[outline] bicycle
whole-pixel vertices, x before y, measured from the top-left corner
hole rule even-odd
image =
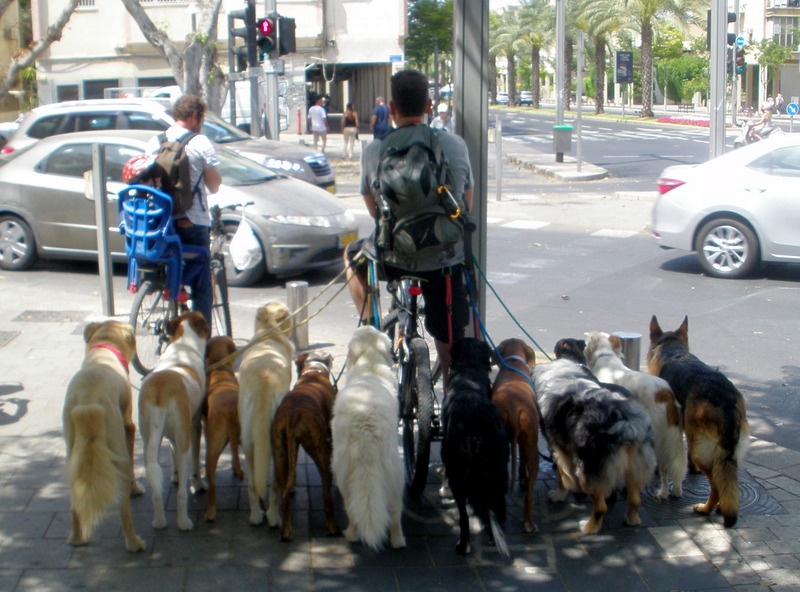
[[[210,257],[212,295],[212,318],[210,322],[212,334],[233,336],[225,264],[226,237],[221,215],[221,209],[236,209],[239,205],[211,206],[210,250],[192,245],[181,245],[172,225],[171,199],[168,195],[149,186],[133,185],[120,192],[119,207],[121,219],[120,230],[126,237],[126,252],[129,260],[128,287],[136,292],[128,321],[136,329],[136,354],[131,364],[141,375],[145,375],[153,369],[170,341],[166,328],[166,322],[189,309],[190,296],[181,285],[184,274],[191,271],[193,266],[205,265]]]

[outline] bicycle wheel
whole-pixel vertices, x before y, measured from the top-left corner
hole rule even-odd
[[[435,341],[429,333],[426,332],[422,337],[425,341],[427,345],[429,354],[429,360],[433,359],[430,364],[431,384],[435,388],[441,379],[442,375],[441,365],[435,345]],[[381,324],[381,330],[389,336],[394,343],[395,329],[398,319],[398,314],[397,310],[391,310],[383,318]]]
[[[136,338],[136,354],[131,363],[139,373],[144,376],[155,367],[161,355],[169,343],[169,337],[166,333],[165,322],[177,315],[178,302],[164,296],[164,283],[151,280],[144,280],[140,286],[133,303],[129,319],[129,324],[134,327]]]
[[[419,498],[426,485],[430,458],[431,434],[434,395],[432,386],[428,346],[422,337],[413,337],[408,344],[409,356],[403,364],[400,386],[401,392],[401,404],[402,438],[408,490],[410,497],[415,500]]]
[[[211,327],[212,335],[226,335],[232,337],[232,325],[228,294],[228,286],[225,268],[223,262],[217,259],[212,259],[211,268],[212,292],[213,296],[212,305],[212,314]]]

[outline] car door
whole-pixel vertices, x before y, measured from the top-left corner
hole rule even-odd
[[[43,248],[77,256],[84,256],[90,252],[96,252],[97,246],[95,202],[85,196],[86,187],[85,172],[93,169],[92,143],[81,143],[61,144],[34,167],[34,178],[24,187],[24,198],[32,214],[39,222],[39,233]],[[140,149],[123,145],[106,145],[105,150],[106,157],[107,203],[107,226],[109,230],[109,245],[114,255],[124,257],[124,241],[118,230],[116,192],[122,188],[122,167],[129,157],[141,153]]]
[[[800,193],[797,188],[800,184],[800,146],[783,146],[775,149],[751,162],[746,168],[752,173],[746,176],[743,189],[749,193],[755,202],[753,210],[761,230],[761,246],[764,254],[783,259],[800,259]]]

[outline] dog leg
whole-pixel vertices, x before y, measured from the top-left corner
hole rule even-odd
[[[470,533],[469,516],[467,512],[466,501],[465,496],[457,495],[456,498],[459,515],[460,536],[456,548],[456,553],[460,555],[467,555],[471,553],[470,538]]]
[[[207,485],[202,479],[200,473],[200,442],[202,430],[201,417],[201,412],[199,409],[192,420],[191,431],[191,465],[192,475],[191,480],[193,492],[203,491],[207,490]]]
[[[406,540],[403,533],[401,520],[403,507],[402,500],[402,494],[398,492],[390,501],[389,510],[391,518],[390,531],[390,546],[395,549],[406,547]]]
[[[268,525],[272,528],[280,527],[281,522],[281,518],[278,506],[279,494],[277,482],[275,477],[274,464],[270,458],[270,467],[269,472],[270,478],[268,486],[268,500],[267,513],[266,513]]]
[[[335,516],[333,497],[333,483],[331,467],[331,457],[332,453],[329,443],[322,443],[320,447],[315,449],[309,453],[317,467],[321,477],[323,493],[323,504],[326,517],[326,525],[329,535],[333,536],[337,536],[342,533]]]
[[[164,529],[167,525],[164,509],[163,492],[163,475],[162,470],[158,462],[158,454],[160,446],[160,437],[158,442],[155,441],[155,433],[151,441],[148,428],[144,428],[147,422],[146,420],[140,423],[140,430],[145,441],[145,446],[144,455],[146,478],[151,490],[151,497],[154,515],[152,527],[156,529]]]
[[[639,515],[639,511],[641,503],[641,499],[640,495],[641,485],[637,480],[628,478],[626,481],[627,497],[627,509],[625,523],[631,526],[637,526],[641,524],[641,520]]]
[[[84,537],[83,528],[78,513],[73,509],[71,509],[71,531],[68,540],[69,544],[75,546],[80,546],[88,544],[88,539]]]
[[[579,524],[581,529],[584,534],[596,534],[601,529],[604,516],[607,512],[606,497],[605,492],[601,491],[592,491],[588,493],[593,504],[593,512],[591,518],[587,520],[581,520]]]
[[[216,434],[210,434],[207,428],[206,435],[206,474],[208,482],[208,492],[207,509],[205,515],[206,522],[213,522],[216,517],[216,471],[218,462],[225,445],[224,435]]]
[[[239,449],[240,442],[239,437],[239,427],[238,422],[235,422],[233,428],[228,430],[228,435],[231,449],[232,459],[232,465],[234,474],[238,481],[242,481],[244,478],[244,473],[241,465]]]
[[[263,523],[264,519],[264,514],[261,508],[261,502],[258,495],[253,481],[254,471],[253,449],[245,447],[245,455],[248,477],[248,487],[247,487],[250,510],[249,522],[253,525],[259,525]]]
[[[136,552],[147,549],[145,543],[135,532],[130,505],[130,494],[122,497],[120,504],[120,517],[123,531],[126,543],[126,547],[129,552]]]
[[[659,489],[656,494],[656,498],[660,500],[664,500],[668,498],[670,493],[669,488],[669,480],[665,469],[660,466],[659,465],[658,469],[660,480],[660,485]]]
[[[144,489],[136,479],[134,467],[134,457],[135,435],[136,428],[130,417],[126,417],[124,421],[124,425],[127,449],[129,454],[130,462],[129,468],[130,482],[130,495],[141,495],[144,493]]]
[[[188,505],[189,489],[188,487],[190,467],[192,463],[191,453],[191,449],[177,452],[178,472],[177,506],[178,529],[185,531],[193,529],[193,523],[189,517],[188,512]]]

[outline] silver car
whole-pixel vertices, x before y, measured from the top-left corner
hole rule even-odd
[[[168,103],[156,100],[130,98],[126,99],[114,99],[70,101],[41,106],[24,114],[18,128],[10,136],[1,153],[10,153],[44,138],[59,134],[86,131],[106,131],[118,129],[145,129],[154,132],[165,130],[174,123]],[[202,132],[215,143],[230,148],[264,166],[319,186],[335,194],[335,174],[325,154],[305,147],[262,138],[255,138],[211,113],[207,113]]]
[[[131,157],[143,153],[153,131],[118,130],[106,132],[87,132],[52,136],[0,158],[0,268],[10,270],[28,269],[39,259],[97,260],[97,245],[94,202],[86,197],[85,172],[92,169],[92,145],[99,144],[104,151],[107,187],[109,240],[113,261],[125,261],[124,244],[117,222],[117,193],[125,186],[122,181],[122,167]],[[231,150],[218,148],[223,183],[218,193],[208,197],[211,204],[242,204],[252,202],[247,208],[247,216],[261,245],[262,259],[254,268],[241,272],[231,268],[228,275],[231,285],[248,285],[258,280],[266,273],[283,276],[340,263],[345,244],[357,237],[358,228],[355,217],[325,190],[261,166]],[[233,236],[242,214],[238,211],[224,210],[223,218],[228,236]]]
[[[652,235],[661,247],[696,252],[703,270],[710,276],[724,278],[740,278],[752,272],[763,262],[800,262],[800,197],[798,191],[800,184],[800,134],[789,134],[756,143],[728,153],[699,165],[672,166],[665,169],[658,180],[659,195],[653,209]]]

